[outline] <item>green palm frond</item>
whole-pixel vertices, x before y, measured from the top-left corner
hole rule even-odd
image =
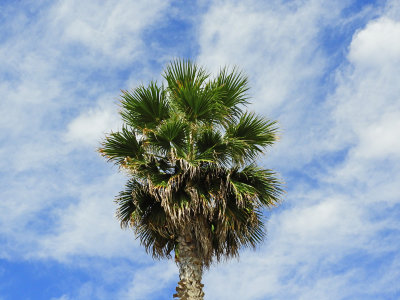
[[[196,152],[196,158],[200,160],[202,159],[206,161],[210,161],[221,164],[226,164],[228,161],[227,145],[224,140],[221,131],[216,130],[212,127],[207,127],[200,132],[196,138],[196,143],[195,148]]]
[[[253,164],[250,164],[244,168],[241,172],[238,172],[232,175],[232,178],[236,179],[247,185],[252,187],[256,193],[257,197],[261,204],[268,207],[276,205],[280,202],[281,196],[283,192],[282,186],[282,182],[278,178],[276,173],[271,170],[267,169],[263,169],[258,167]]]
[[[242,109],[244,105],[248,104],[248,98],[247,91],[249,90],[247,77],[235,68],[234,67],[230,73],[226,67],[222,68],[216,79],[212,83],[213,87],[220,90],[220,99],[226,111],[226,116],[229,118],[238,117],[242,113]]]
[[[189,121],[194,122],[200,121],[208,123],[214,122],[218,117],[220,115],[218,103],[219,99],[219,95],[215,92],[209,89],[204,89],[195,87],[187,86],[182,86],[178,94],[172,96],[172,100],[178,109],[183,112],[186,117]]]
[[[221,90],[213,88],[207,81],[210,75],[202,68],[188,60],[189,61],[175,61],[167,66],[164,76],[168,83],[168,89],[170,93],[171,105],[179,111],[181,112],[181,115],[191,122],[198,122],[198,121],[207,123],[214,122],[222,117],[221,104]]]
[[[230,185],[235,196],[239,203],[244,203],[244,202],[254,198],[257,196],[257,192],[255,188],[252,186],[242,182],[234,180],[232,177],[230,180]]]
[[[233,196],[227,203],[224,212],[224,219],[220,220],[214,220],[213,225],[214,230],[213,235],[213,243],[215,251],[215,255],[218,261],[223,257],[230,257],[237,256],[241,247],[249,247],[254,248],[265,238],[265,227],[262,219],[262,213],[257,209],[250,205],[243,207],[237,205],[237,203]]]
[[[125,123],[132,127],[141,131],[146,128],[155,128],[162,121],[169,118],[169,107],[165,91],[162,87],[158,87],[156,83],[152,82],[148,87],[140,86],[133,90],[132,92],[124,91],[121,97],[121,111],[120,113]]]
[[[164,122],[155,130],[149,134],[148,139],[148,143],[153,146],[159,149],[165,154],[169,152],[173,148],[181,150],[185,146],[187,134],[188,126],[183,120],[177,118],[173,119],[171,118]]]
[[[209,75],[204,68],[200,67],[191,61],[189,60],[175,60],[167,65],[163,76],[167,81],[169,90],[173,93],[179,94],[182,87],[186,87],[196,89],[201,88],[206,81],[209,77]]]
[[[273,144],[277,139],[277,131],[276,122],[267,120],[252,113],[245,112],[236,122],[229,124],[226,130],[226,137],[234,160],[239,163],[243,163],[247,160],[254,160],[258,154],[262,153],[265,147]]]
[[[247,247],[255,248],[256,246],[262,242],[266,235],[265,225],[264,225],[262,212],[259,210],[254,210],[250,218],[255,219],[251,222],[245,222],[242,230],[241,231],[241,239],[243,244]]]
[[[126,228],[130,226],[131,223],[134,218],[135,211],[139,208],[135,204],[133,200],[133,192],[140,189],[140,185],[134,180],[129,180],[126,185],[125,189],[119,193],[115,200],[118,205],[117,212],[117,217],[120,221],[121,228]]]
[[[127,159],[135,159],[139,160],[143,159],[143,155],[145,151],[143,148],[142,141],[138,140],[134,132],[127,127],[123,127],[121,131],[111,133],[105,140],[102,144],[102,146],[98,151],[110,161],[112,161],[116,164],[121,166],[125,164]]]

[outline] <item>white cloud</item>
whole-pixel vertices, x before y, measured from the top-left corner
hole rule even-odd
[[[176,290],[172,290],[170,295],[166,295],[165,287],[173,281],[179,282],[177,266],[171,261],[166,262],[157,262],[153,265],[142,269],[134,274],[133,278],[128,288],[119,294],[119,299],[145,300],[150,298],[155,299],[170,299]]]
[[[383,17],[368,24],[367,28],[363,29],[354,36],[349,55],[349,60],[358,68],[364,69],[369,67],[381,70],[387,67],[393,67],[393,64],[398,64],[400,59],[399,55],[400,51],[400,38],[396,38],[400,36],[400,23],[387,17]]]
[[[388,112],[387,114],[383,114],[380,119],[373,123],[366,126],[360,133],[360,143],[357,148],[355,155],[366,158],[383,157],[388,157],[392,155],[398,157],[400,154],[400,134],[399,130],[400,126],[400,111],[396,112]]]
[[[121,126],[120,116],[118,115],[117,106],[114,102],[110,101],[112,98],[110,95],[103,100],[98,101],[98,105],[82,113],[68,124],[68,129],[65,136],[66,141],[73,143],[78,147],[87,145],[93,148],[99,145],[106,133],[118,130]]]
[[[60,297],[55,298],[51,298],[51,300],[68,300],[72,299],[70,298],[66,295],[65,294]]]
[[[61,1],[54,6],[52,11],[53,23],[62,36],[62,40],[66,43],[77,43],[87,47],[88,53],[83,55],[94,64],[98,63],[102,64],[105,59],[108,64],[131,63],[133,59],[137,58],[139,53],[142,54],[144,44],[142,38],[143,30],[155,22],[159,22],[163,16],[162,13],[169,5],[168,1],[150,0],[152,1],[120,1],[116,3],[112,1],[104,1],[100,2],[92,1],[83,2],[75,1]]]
[[[219,66],[236,64],[250,73],[252,93],[255,97],[255,107],[264,111],[271,111],[278,106],[283,104],[292,106],[300,99],[309,94],[310,83],[322,74],[327,63],[323,56],[318,50],[317,38],[322,25],[327,25],[340,13],[340,5],[335,5],[320,1],[303,1],[289,4],[278,1],[271,1],[267,3],[252,1],[240,1],[236,2],[220,1],[213,4],[203,19],[199,38],[201,51],[198,60],[216,71]]]
[[[338,88],[330,100],[333,108],[336,121],[336,125],[332,130],[337,139],[341,139],[344,144],[351,146],[348,158],[339,173],[341,177],[347,173],[360,180],[373,180],[368,174],[375,172],[371,168],[379,169],[397,166],[400,150],[400,87],[398,83],[400,79],[398,71],[400,67],[400,53],[397,49],[400,45],[395,37],[400,35],[400,23],[383,16],[378,19],[369,23],[366,27],[354,35],[350,46],[349,57],[351,65],[342,69],[338,76]]]
[[[30,255],[37,255],[41,257],[51,257],[57,260],[65,261],[74,256],[103,257],[107,258],[116,257],[128,257],[132,251],[136,252],[135,259],[138,261],[143,258],[143,253],[138,244],[132,231],[122,231],[115,216],[116,205],[113,202],[114,196],[121,190],[126,179],[120,174],[116,174],[108,177],[100,177],[95,183],[80,187],[79,195],[76,202],[73,202],[66,207],[64,206],[53,210],[52,213],[57,220],[56,225],[52,232],[46,235],[42,235],[39,244],[38,250]]]

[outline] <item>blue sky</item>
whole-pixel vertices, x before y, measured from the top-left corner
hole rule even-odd
[[[149,0],[93,1],[61,0],[57,1],[0,1],[0,156],[0,299],[47,299],[51,300],[94,299],[171,299],[178,279],[177,269],[172,261],[153,261],[140,246],[131,232],[121,230],[115,216],[114,197],[125,184],[125,176],[98,155],[95,150],[104,134],[120,127],[117,104],[120,91],[153,80],[161,80],[160,74],[167,61],[177,57],[191,58],[214,72],[224,65],[237,65],[249,75],[252,101],[248,109],[280,122],[281,140],[259,162],[264,166],[277,170],[285,180],[287,193],[281,207],[267,212],[268,239],[255,251],[244,250],[240,259],[213,266],[204,276],[206,299],[258,300],[273,299],[400,299],[400,287],[400,102],[400,1],[324,1],[320,0],[224,1],[199,1],[194,4],[183,4],[179,1]]]

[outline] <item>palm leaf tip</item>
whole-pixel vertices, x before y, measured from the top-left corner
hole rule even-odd
[[[204,68],[200,67],[191,60],[179,60],[174,60],[166,66],[163,76],[168,82],[168,87],[173,91],[178,91],[184,86],[195,88],[200,88],[209,77],[209,75]]]

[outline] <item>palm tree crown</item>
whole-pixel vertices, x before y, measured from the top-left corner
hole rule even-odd
[[[202,266],[209,267],[213,261],[238,255],[240,247],[254,247],[263,240],[265,233],[262,215],[263,208],[272,206],[279,202],[282,191],[280,182],[273,171],[256,166],[255,159],[278,138],[276,124],[246,110],[248,85],[247,77],[237,70],[222,69],[214,79],[201,67],[187,60],[174,60],[164,70],[165,86],[152,82],[147,86],[140,86],[133,90],[122,92],[120,114],[124,122],[122,129],[107,136],[99,150],[103,156],[128,172],[130,178],[125,189],[115,198],[118,205],[117,215],[123,227],[132,227],[143,245],[156,258],[169,257],[173,251],[178,259],[181,251],[182,238],[191,243],[194,255],[200,259]]]

